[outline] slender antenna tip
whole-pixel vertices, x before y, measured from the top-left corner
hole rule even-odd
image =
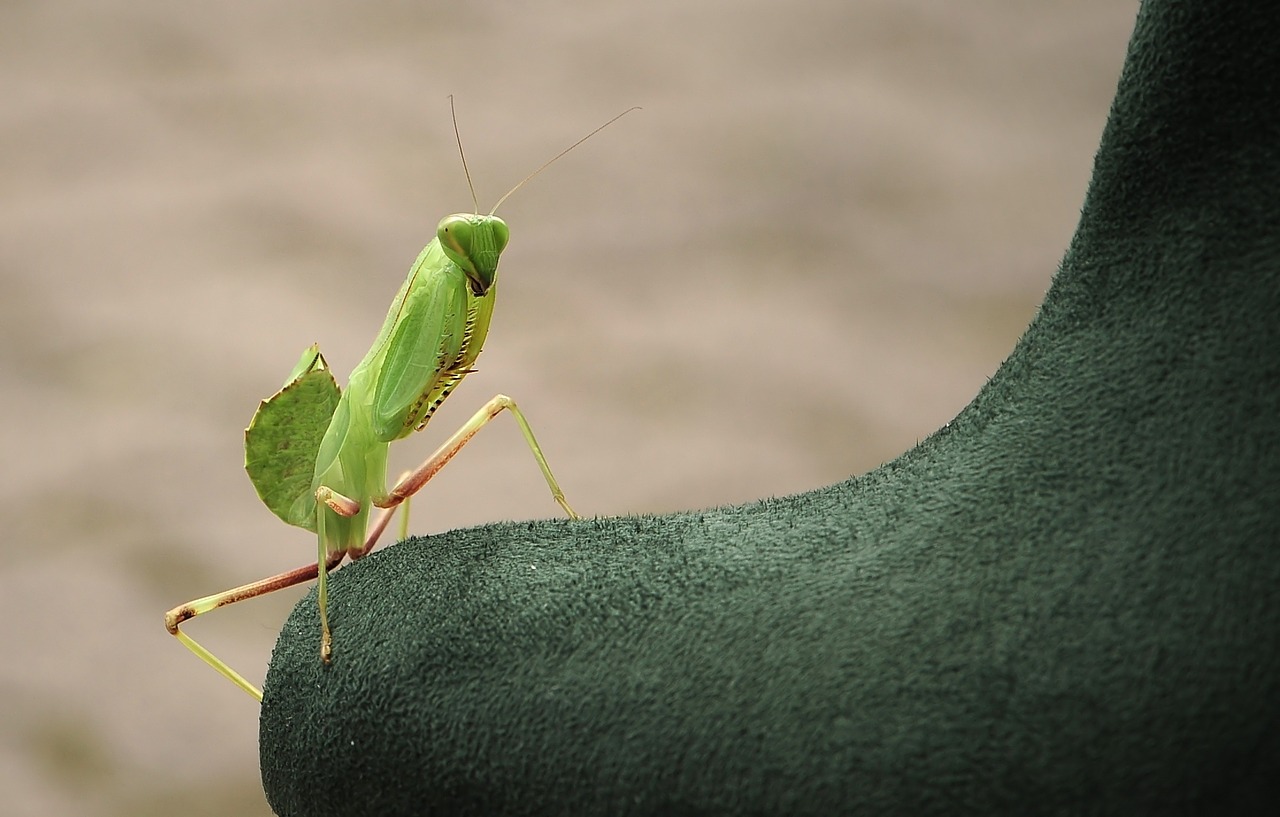
[[[514,193],[552,164],[583,143],[624,116],[634,111],[643,109],[639,106],[633,106],[615,116],[578,140],[544,163],[527,176],[501,197],[491,210],[489,215],[494,215],[499,207]]]

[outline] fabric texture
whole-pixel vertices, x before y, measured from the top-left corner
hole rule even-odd
[[[1141,8],[1076,235],[1039,313],[1004,365],[954,421],[892,462],[868,474],[806,494],[671,516],[499,524],[406,541],[335,573],[330,588],[337,651],[331,667],[321,665],[314,592],[289,617],[274,653],[261,712],[261,767],[267,797],[279,815],[457,815],[1256,814],[1273,810],[1280,787],[1280,65],[1280,10],[1255,0],[1149,0]]]

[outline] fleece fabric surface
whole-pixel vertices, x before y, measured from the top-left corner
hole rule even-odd
[[[673,516],[491,525],[402,543],[335,573],[330,590],[337,649],[330,668],[318,661],[319,626],[314,593],[287,620],[272,659],[261,714],[261,768],[268,799],[279,815],[458,815],[1215,814],[1258,814],[1273,810],[1280,787],[1280,55],[1277,5],[1250,0],[1150,0],[1142,5],[1075,238],[1039,314],[1000,370],[956,419],[900,458],[868,474],[807,494]]]

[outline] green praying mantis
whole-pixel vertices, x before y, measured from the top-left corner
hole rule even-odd
[[[500,394],[491,399],[431,455],[387,490],[387,460],[390,443],[425,427],[438,407],[473,369],[488,332],[495,298],[497,265],[510,236],[507,225],[494,213],[514,192],[574,148],[636,108],[631,107],[554,156],[505,194],[487,215],[481,215],[454,116],[454,130],[476,212],[449,215],[439,222],[435,238],[419,254],[393,301],[373,345],[351,375],[346,390],[341,392],[316,344],[306,349],[279,392],[261,403],[245,433],[246,469],[262,501],[284,521],[317,533],[317,560],[297,569],[188,602],[165,613],[166,629],[200,658],[260,702],[263,692],[179,628],[183,622],[218,608],[318,578],[318,599],[321,630],[320,659],[329,664],[334,644],[327,609],[327,574],[347,557],[357,560],[371,551],[399,506],[426,484],[485,425],[504,410],[513,415],[553,497],[569,518],[579,518],[567,502],[525,417],[512,399]],[[402,539],[407,526],[407,511],[402,516]]]

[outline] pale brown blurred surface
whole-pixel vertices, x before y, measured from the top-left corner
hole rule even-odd
[[[317,340],[341,376],[363,355],[404,272],[442,215],[472,206],[456,156],[446,96],[453,93],[482,207],[562,147],[629,105],[645,106],[572,154],[503,205],[514,238],[501,266],[501,299],[481,366],[424,433],[397,447],[401,467],[418,459],[494,392],[513,394],[526,410],[573,504],[587,515],[659,512],[802,491],[865,471],[905,450],[952,417],[996,369],[1032,315],[1070,237],[1136,10],[1135,1],[704,2],[467,4],[285,2],[227,5],[26,1],[0,5],[0,452],[9,528],[0,565],[0,814],[268,814],[257,779],[256,706],[164,633],[162,611],[185,600],[304,563],[315,547],[308,534],[282,525],[259,504],[242,470],[241,432],[258,400],[275,389],[304,346]],[[417,532],[556,513],[513,424],[502,419],[451,465],[414,506]],[[262,678],[276,631],[297,593],[285,593],[196,621],[191,631],[256,682]]]

